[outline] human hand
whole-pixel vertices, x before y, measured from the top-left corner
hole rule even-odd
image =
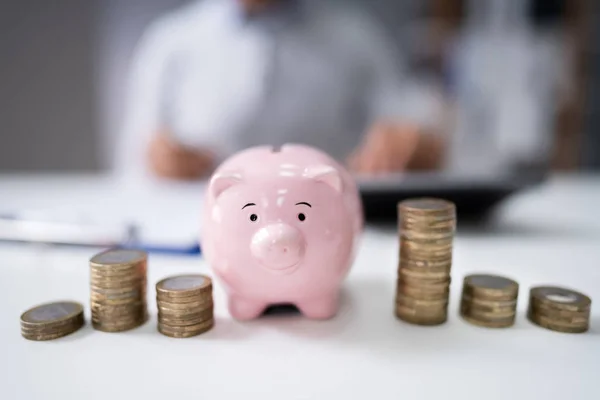
[[[348,160],[349,167],[354,173],[369,174],[373,174],[402,171],[406,169],[416,151],[420,138],[420,133],[417,127],[410,125],[404,125],[384,123],[378,123],[373,126],[366,135],[362,143],[353,153]]]
[[[152,172],[159,177],[172,179],[187,180],[198,179],[209,175],[214,166],[215,159],[215,155],[207,149],[192,149],[184,146],[176,142],[167,134],[159,132],[150,141],[147,154],[149,166]]]

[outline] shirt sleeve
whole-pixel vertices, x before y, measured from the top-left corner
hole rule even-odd
[[[117,149],[115,168],[119,174],[132,175],[147,174],[147,165],[145,155],[149,141],[153,134],[165,127],[165,90],[168,66],[172,61],[174,51],[172,41],[161,27],[155,24],[149,27],[140,40],[134,52],[129,71],[123,123]]]
[[[355,24],[358,32],[360,57],[367,75],[367,82],[366,97],[370,121],[384,120],[394,122],[412,123],[426,128],[435,128],[438,123],[441,106],[440,96],[436,86],[410,76],[403,59],[396,51],[390,39],[373,21],[365,17]]]

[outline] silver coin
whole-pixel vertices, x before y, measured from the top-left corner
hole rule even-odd
[[[188,290],[201,287],[207,279],[201,276],[195,276],[191,275],[189,276],[180,276],[168,279],[163,282],[162,288],[166,290]]]
[[[136,250],[116,250],[111,250],[103,252],[94,256],[90,261],[95,264],[106,265],[118,265],[134,263],[139,261],[145,258],[146,256],[144,252]]]
[[[46,304],[36,307],[23,314],[22,319],[23,320],[30,323],[37,323],[50,322],[63,319],[67,317],[75,315],[80,312],[81,312],[82,308],[80,304],[69,302],[55,302],[57,303]]]
[[[449,209],[453,207],[452,203],[441,199],[429,198],[418,198],[414,199],[406,200],[399,204],[404,207],[422,210],[445,210]]]
[[[473,286],[481,288],[494,289],[504,289],[510,287],[514,285],[513,281],[503,277],[491,275],[473,275],[468,278],[469,284]]]

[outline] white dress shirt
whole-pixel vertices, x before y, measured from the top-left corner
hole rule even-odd
[[[409,84],[390,45],[374,23],[361,14],[327,7],[315,1],[288,0],[260,15],[246,17],[235,0],[205,0],[193,3],[161,18],[150,26],[141,41],[133,61],[123,145],[119,159],[122,168],[131,169],[145,165],[143,154],[150,136],[163,127],[172,133],[177,141],[188,146],[210,148],[222,157],[249,146],[264,144],[279,145],[288,142],[306,143],[321,148],[341,161],[357,146],[370,122],[381,119],[395,119],[422,124],[431,123],[436,104],[434,95]]]

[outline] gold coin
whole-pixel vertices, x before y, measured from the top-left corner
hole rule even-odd
[[[570,323],[580,323],[589,321],[590,315],[590,310],[582,312],[569,311],[561,310],[557,310],[541,307],[531,304],[530,305],[528,312],[538,315],[542,316],[558,321],[562,321]]]
[[[213,309],[212,303],[210,306],[206,306],[194,308],[186,309],[178,309],[166,308],[158,305],[158,311],[160,315],[167,316],[175,316],[179,318],[187,318],[188,316],[196,314],[204,311]]]
[[[405,306],[416,309],[438,309],[446,307],[448,304],[448,299],[435,300],[423,299],[417,299],[406,296],[399,293],[396,296],[396,304]]]
[[[147,316],[147,312],[145,310],[136,313],[132,313],[128,315],[116,315],[110,316],[104,315],[100,315],[96,313],[92,313],[91,320],[97,323],[103,323],[117,325],[127,325],[143,319]]]
[[[497,275],[474,274],[474,275],[465,276],[463,286],[463,293],[473,298],[478,298],[492,300],[515,300],[518,296],[518,291],[519,287],[516,281]]]
[[[127,318],[142,315],[147,313],[147,309],[145,305],[125,310],[121,309],[113,310],[108,309],[100,310],[96,309],[92,309],[92,317],[96,319],[116,319]]]
[[[194,325],[214,318],[213,311],[211,310],[206,310],[206,311],[198,313],[188,318],[183,318],[185,319],[161,315],[159,314],[158,318],[158,322],[166,325],[175,326],[185,326]]]
[[[460,314],[463,319],[471,324],[483,327],[490,328],[507,328],[513,326],[515,322],[515,318],[507,318],[499,320],[492,320],[494,321],[487,320],[483,320],[464,314]]]
[[[447,320],[447,314],[446,312],[435,315],[428,315],[416,314],[408,309],[401,307],[396,307],[395,314],[397,318],[405,322],[417,325],[428,326],[434,326],[444,324]]]
[[[399,268],[398,280],[404,283],[404,284],[422,287],[431,287],[432,290],[450,285],[451,281],[450,275],[443,276],[440,274],[434,275],[430,275],[423,273],[419,273],[409,269]]]
[[[193,302],[181,303],[168,302],[160,300],[157,300],[157,305],[161,307],[176,310],[185,310],[197,308],[201,308],[208,307],[212,306],[213,303],[212,298],[208,300],[202,300]]]
[[[28,340],[37,341],[47,341],[57,339],[72,334],[79,329],[74,329],[74,330],[52,333],[48,334],[22,333],[22,337]]]
[[[516,313],[516,304],[508,306],[500,306],[496,305],[494,306],[486,305],[482,305],[469,300],[468,297],[462,297],[461,302],[461,308],[466,308],[477,312],[490,313],[496,313],[500,314],[505,313]]]
[[[500,320],[508,318],[514,318],[516,315],[516,311],[512,310],[504,311],[500,312],[496,311],[491,312],[473,308],[467,305],[461,304],[460,310],[462,314],[481,320],[485,320],[489,321]]]
[[[104,288],[100,288],[95,286],[90,287],[91,292],[97,295],[110,296],[121,296],[126,294],[130,294],[145,295],[146,291],[145,286],[135,286],[123,288],[112,288],[108,289]]]
[[[444,269],[422,268],[412,268],[405,267],[401,264],[398,272],[400,278],[411,281],[421,283],[421,282],[438,283],[444,283],[449,282],[450,276],[450,269],[442,270]]]
[[[57,327],[32,328],[28,327],[21,327],[21,334],[24,336],[51,336],[56,334],[61,335],[68,334],[76,331],[83,327],[85,323],[84,319],[81,318],[68,324]]]
[[[131,277],[116,279],[102,279],[90,278],[90,285],[96,287],[104,289],[115,289],[129,287],[146,286],[147,282],[146,277],[139,277]]]
[[[541,327],[554,331],[565,333],[586,333],[589,329],[589,324],[583,324],[570,326],[557,323],[550,320],[529,314],[528,313],[528,318],[530,322]]]
[[[534,318],[537,322],[541,322],[549,324],[555,324],[555,325],[569,328],[572,327],[574,328],[579,327],[586,327],[590,324],[588,320],[571,321],[557,319],[538,314],[530,314],[532,318]]]
[[[92,321],[92,327],[96,330],[109,333],[125,332],[139,327],[143,325],[147,320],[145,319],[140,319],[140,320],[132,323],[128,325],[103,323]]]
[[[206,332],[213,328],[214,324],[214,320],[213,319],[193,326],[188,326],[183,329],[159,323],[157,326],[159,332],[166,336],[177,338],[186,338],[196,336]]]
[[[530,289],[530,298],[550,308],[569,311],[581,311],[589,309],[591,306],[591,299],[587,296],[579,292],[564,288],[545,286],[535,287]]]
[[[130,279],[135,277],[140,278],[147,276],[147,269],[145,264],[132,266],[129,270],[118,270],[114,271],[107,267],[103,267],[103,269],[99,270],[94,268],[90,268],[90,279],[101,280],[117,280]]]
[[[195,296],[212,293],[212,281],[210,277],[199,274],[189,274],[169,277],[159,281],[156,285],[157,296],[164,298],[173,298]]]
[[[442,261],[424,260],[416,260],[400,256],[400,267],[409,269],[414,270],[424,269],[439,270],[446,270],[450,271],[452,264],[452,260],[450,259]]]
[[[403,295],[417,299],[426,300],[439,300],[448,299],[449,295],[449,288],[439,291],[425,291],[418,287],[406,285],[400,283],[397,288],[397,293]]]
[[[453,215],[455,212],[455,205],[449,201],[441,199],[428,197],[424,197],[420,198],[412,198],[399,202],[397,206],[399,213],[418,214],[435,215],[439,214],[444,215],[449,214]]]
[[[145,301],[145,297],[136,296],[130,297],[121,298],[113,299],[108,299],[100,297],[95,296],[91,296],[90,301],[90,305],[105,306],[123,306],[132,304],[137,303],[141,301]]]
[[[72,319],[64,321],[58,323],[42,324],[27,324],[21,323],[21,330],[25,332],[31,332],[42,333],[67,330],[74,326],[82,326],[85,321],[83,313],[78,315]]]
[[[473,297],[467,294],[462,294],[462,300],[478,306],[485,307],[491,309],[516,309],[517,304],[517,300],[490,300]]]

